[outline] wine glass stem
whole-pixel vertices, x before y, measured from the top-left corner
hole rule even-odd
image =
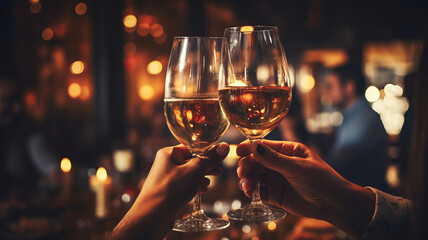
[[[253,193],[252,198],[251,205],[263,205],[263,204],[260,197],[260,183],[261,182],[257,181],[257,186],[256,191]]]
[[[194,200],[192,216],[197,218],[201,218],[204,214],[204,212],[201,208],[200,206],[201,200],[201,195],[199,193],[195,196]]]
[[[252,206],[254,206],[263,205],[263,204],[260,197],[260,183],[261,182],[257,181],[256,189],[253,194],[252,196],[252,200],[250,204]],[[249,139],[251,144],[252,144],[257,141],[261,141],[262,139],[260,138],[256,138],[258,139]]]
[[[202,219],[206,217],[205,216],[204,212],[201,208],[201,196],[198,192],[194,199],[193,208],[193,210],[191,215],[196,218]],[[192,157],[205,158],[207,157],[202,156],[203,153],[201,152],[193,152],[192,155]]]

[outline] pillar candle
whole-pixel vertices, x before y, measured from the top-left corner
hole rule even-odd
[[[108,215],[109,211],[109,193],[112,185],[112,181],[111,176],[110,178],[107,174],[106,168],[101,167],[100,168],[99,167],[95,176],[91,176],[89,180],[91,189],[95,194],[95,216],[100,219],[104,218]]]

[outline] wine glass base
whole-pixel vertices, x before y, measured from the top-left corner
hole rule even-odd
[[[174,231],[183,232],[203,232],[219,230],[227,228],[230,224],[230,222],[219,218],[209,218],[207,217],[202,219],[192,216],[187,217],[189,218],[182,219],[175,221],[175,223],[173,229]]]
[[[250,205],[250,206],[243,208],[238,209],[236,210],[232,210],[227,213],[228,217],[232,220],[236,220],[246,222],[262,222],[278,220],[283,218],[286,216],[286,212],[282,210],[278,209],[271,209],[264,205]]]

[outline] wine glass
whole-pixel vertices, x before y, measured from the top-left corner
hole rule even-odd
[[[164,103],[164,111],[168,127],[175,138],[188,148],[194,157],[204,158],[204,152],[220,138],[228,128],[229,124],[219,105],[218,86],[219,72],[221,61],[221,50],[223,38],[193,37],[175,37],[173,43],[166,76]],[[184,232],[198,232],[218,230],[228,227],[230,223],[222,219],[210,218],[206,216],[200,206],[200,196],[198,193],[194,200],[193,210],[190,217],[176,221],[173,230]]]
[[[265,26],[245,26],[243,27],[233,27],[225,29],[224,35],[225,39],[222,54],[222,65],[219,85],[220,105],[230,123],[235,127],[252,142],[260,140],[278,125],[289,109],[291,101],[291,94],[290,81],[287,62],[283,48],[279,39],[277,27]],[[272,209],[263,204],[260,198],[260,184],[257,180],[257,187],[253,195],[251,204],[247,207],[227,212],[230,219],[250,222],[257,221],[272,221],[285,217],[286,213],[279,209]]]

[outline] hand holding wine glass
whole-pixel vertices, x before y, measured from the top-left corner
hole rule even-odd
[[[264,140],[255,144],[245,141],[237,146],[237,154],[243,158],[239,161],[237,172],[240,179],[242,190],[249,196],[255,191],[256,185],[254,178],[258,171],[263,175],[261,194],[262,199],[276,206],[287,210],[294,214],[307,217],[325,220],[345,231],[355,238],[359,238],[363,229],[372,218],[375,204],[375,197],[372,191],[348,181],[341,176],[317,155],[304,145],[296,142]]]
[[[225,41],[222,53],[222,71],[219,90],[221,107],[229,121],[233,125],[252,142],[261,139],[276,127],[289,110],[291,99],[290,79],[285,54],[281,45],[276,27],[251,26],[227,28],[224,33]],[[227,214],[231,219],[245,221],[271,221],[285,217],[285,212],[278,209],[270,209],[262,203],[259,193],[259,185],[258,183],[249,207],[231,211]]]
[[[207,158],[204,154],[208,148],[214,144],[224,133],[228,129],[229,124],[222,111],[219,105],[218,94],[218,82],[219,76],[221,48],[224,38],[179,37],[175,37],[173,43],[166,78],[165,88],[164,107],[167,124],[173,135],[184,145],[188,148],[194,157]],[[190,217],[176,221],[173,230],[177,231],[190,232],[211,231],[225,228],[229,226],[229,222],[221,219],[212,219],[206,216],[200,206],[200,194],[195,197],[194,207]]]
[[[172,146],[161,149],[157,152],[154,162],[139,194],[134,203],[130,209],[112,232],[107,235],[105,239],[163,239],[168,231],[173,227],[175,214],[198,192],[205,192],[209,183],[208,179],[204,177],[206,174],[219,175],[218,167],[219,163],[226,157],[229,151],[229,146],[224,142],[210,148],[205,154],[210,157],[206,159],[196,158],[192,158],[190,151],[183,145]]]

